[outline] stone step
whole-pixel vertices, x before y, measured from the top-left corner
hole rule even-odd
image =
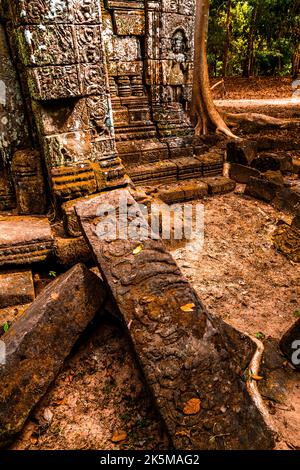
[[[127,190],[115,190],[78,204],[76,211],[86,238],[97,262],[102,275],[118,306],[123,323],[126,327],[145,378],[170,437],[174,448],[194,450],[209,449],[212,433],[224,436],[223,441],[215,440],[216,449],[269,449],[274,447],[273,433],[268,426],[241,377],[256,349],[254,342],[217,317],[212,317],[205,309],[194,290],[184,277],[162,241],[148,237],[141,240],[132,238],[124,239],[103,235],[100,224],[99,211],[103,205],[109,204],[115,214],[119,214],[120,201],[123,201],[122,212],[140,213],[138,206]],[[113,230],[116,221],[110,218]],[[149,229],[144,218],[143,225]]]
[[[34,287],[32,273],[31,271],[20,271],[16,272],[12,271],[6,272],[0,272],[0,309],[12,306],[30,303],[34,300],[35,296],[35,292]]]
[[[166,183],[180,180],[196,178],[206,176],[215,176],[222,175],[223,171],[223,157],[221,154],[211,153],[206,153],[199,156],[168,159],[142,165],[127,166],[127,171],[134,183],[138,185]]]

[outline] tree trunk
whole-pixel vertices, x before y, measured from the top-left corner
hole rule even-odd
[[[195,135],[203,135],[207,134],[209,128],[215,129],[217,133],[222,133],[232,138],[237,138],[231,132],[221,117],[214,104],[210,87],[207,58],[207,39],[208,29],[209,7],[209,0],[196,0],[196,13],[195,36],[194,78],[191,111],[191,117],[195,127]]]
[[[243,72],[243,77],[248,78],[250,77],[253,72],[254,58],[254,39],[256,31],[256,23],[258,12],[259,2],[258,0],[253,10],[251,18],[249,34],[248,39],[248,43],[246,55],[244,63]]]
[[[226,27],[226,37],[223,54],[223,67],[222,74],[224,78],[227,76],[228,62],[228,58],[230,45],[231,37],[231,5],[232,1],[228,0],[227,3]]]

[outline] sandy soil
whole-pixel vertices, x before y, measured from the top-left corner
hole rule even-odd
[[[289,77],[254,77],[249,79],[236,77],[225,78],[225,87],[221,85],[213,90],[214,99],[226,99],[230,100],[243,99],[262,99],[290,98],[292,94],[292,79]],[[211,79],[211,84],[214,85],[222,79],[220,78],[215,79]]]

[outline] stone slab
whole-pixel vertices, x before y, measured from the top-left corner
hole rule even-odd
[[[98,276],[92,273],[83,265],[79,264],[56,280],[43,291],[23,315],[19,318],[2,338],[6,348],[6,364],[0,366],[0,446],[5,445],[13,439],[22,428],[30,412],[42,397],[62,366],[65,359],[68,355],[79,336],[83,332],[100,308],[105,298],[105,291]]]
[[[230,178],[238,183],[242,184],[246,184],[248,183],[251,176],[255,177],[259,177],[261,173],[257,170],[253,168],[235,163],[231,163],[229,171],[229,174]]]
[[[229,142],[227,145],[227,158],[228,162],[232,163],[236,163],[244,165],[250,165],[252,161],[256,158],[257,154],[257,141],[248,141],[244,141],[234,142]]]
[[[100,212],[105,203],[111,216],[118,210],[121,198],[127,200],[127,210],[139,213],[138,206],[127,190],[116,190],[78,205],[76,209],[81,225],[103,277],[119,307],[122,320],[127,329],[150,390],[165,424],[174,447],[178,449],[209,449],[212,434],[224,434],[224,438],[215,441],[216,448],[237,449],[266,449],[274,446],[273,438],[261,415],[248,394],[245,383],[241,379],[242,370],[247,367],[255,349],[251,340],[207,312],[189,283],[182,275],[171,254],[167,252],[162,241],[149,238],[139,239],[122,239],[111,236],[114,223],[113,218],[104,221],[108,224],[106,235],[101,237],[103,219]],[[143,225],[148,227],[144,218]]]
[[[51,230],[50,223],[46,217],[14,216],[0,216],[0,266],[21,265],[44,261],[52,254],[54,241]]]
[[[281,186],[264,178],[250,177],[247,185],[245,189],[245,195],[246,195],[262,200],[266,202],[270,202],[274,200],[276,196],[281,190]]]
[[[232,180],[229,178],[221,176],[218,176],[214,177],[207,177],[201,180],[208,185],[208,193],[212,195],[218,194],[222,194],[233,191],[234,190],[236,186],[236,182]]]
[[[35,298],[35,294],[32,273],[31,271],[14,272],[12,271],[10,272],[0,273],[0,309],[20,304],[24,304],[32,302]]]
[[[295,262],[300,263],[300,229],[293,225],[291,226],[285,223],[280,223],[273,234],[272,238],[275,248],[285,255],[289,259]]]

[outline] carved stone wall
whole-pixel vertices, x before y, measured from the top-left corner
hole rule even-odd
[[[106,187],[120,185],[124,172],[116,153],[107,72],[102,37],[102,28],[101,11],[99,0],[23,0],[9,3],[10,17],[12,21],[14,34],[13,40],[22,64],[23,78],[26,82],[32,103],[32,107],[51,182],[55,195],[62,199],[93,193]],[[88,177],[78,170],[84,165],[91,165]],[[101,178],[90,177],[96,163]]]

